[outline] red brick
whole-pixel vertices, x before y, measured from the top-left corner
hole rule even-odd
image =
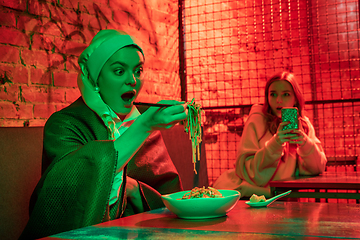
[[[81,96],[80,92],[78,88],[69,88],[71,89],[66,89],[65,92],[65,98],[67,103],[71,103],[75,101],[77,98]]]
[[[80,33],[82,37],[81,41],[82,40],[81,42],[86,43],[84,44],[89,45],[91,41],[98,31],[99,30],[91,29],[85,28],[87,29],[82,30],[79,34],[80,36]]]
[[[4,116],[5,118],[12,119],[28,119],[34,117],[32,116],[32,112],[33,106],[30,104],[19,103],[15,102],[17,103],[0,103],[0,116]]]
[[[128,20],[129,24],[128,24],[130,28],[138,30],[141,29],[142,26],[139,20],[139,19],[132,17],[134,16],[129,15],[129,19]]]
[[[63,103],[67,102],[66,99],[66,93],[67,89],[66,88],[62,88],[50,87],[48,90],[48,100],[46,101],[53,103]]]
[[[0,22],[2,26],[15,27],[16,25],[16,21],[15,14],[13,12],[9,11],[0,11]]]
[[[151,68],[153,70],[163,70],[165,65],[166,67],[168,64],[168,62],[160,59],[158,58],[159,59],[155,59],[152,61]]]
[[[24,126],[24,122],[28,121],[26,119],[25,121],[23,120],[7,119],[0,119],[0,127],[22,127]]]
[[[19,52],[18,48],[10,46],[2,45],[0,45],[0,60],[1,62],[12,63],[16,63],[18,62],[20,58],[19,56]]]
[[[59,36],[62,34],[62,30],[59,25],[59,23],[55,22],[54,22],[50,19],[42,19],[42,25],[39,25],[37,29],[36,28],[37,32],[49,35],[58,36]]]
[[[161,97],[157,95],[150,94],[146,94],[142,93],[138,96],[137,101],[142,102],[157,102],[161,100]]]
[[[129,13],[134,12],[132,9],[132,5],[128,3],[130,3],[131,2],[119,1],[109,1],[109,5],[110,9],[113,9],[114,15],[117,11],[121,11]]]
[[[129,15],[128,13],[122,10],[118,10],[120,11],[114,11],[113,16],[113,21],[122,25],[128,25],[128,21]]]
[[[51,3],[51,6],[49,10],[50,14],[51,14],[49,18],[51,18],[51,20],[55,22],[59,22],[63,23],[64,19],[66,18],[64,14],[65,10],[63,7],[53,6]],[[66,15],[67,13],[67,8],[66,10]]]
[[[50,4],[44,1],[32,0],[28,0],[28,9],[29,13],[40,16],[49,17],[50,17],[51,13],[51,9]]]
[[[98,4],[98,0],[97,2],[79,1],[80,12],[89,14],[95,16],[96,19],[101,18],[108,22],[110,22],[112,18],[112,12],[113,12],[112,8],[108,8],[107,4],[104,5]],[[113,2],[115,1],[110,1]]]
[[[17,17],[17,27],[18,29],[32,32],[33,31],[37,31],[37,30],[42,24],[41,20],[39,19],[37,19],[31,16],[23,15],[21,15]]]
[[[68,104],[57,104],[55,105],[56,111],[59,111],[68,106],[70,105]]]
[[[71,0],[59,0],[59,5],[60,3],[62,7],[63,5],[63,9],[67,11],[68,11],[72,10],[77,9],[77,0],[76,2]]]
[[[28,82],[28,69],[24,68],[26,67],[19,66],[13,67],[15,66],[1,66],[0,72],[0,76],[4,76],[6,73],[7,78],[13,83],[23,83],[27,84]]]
[[[20,92],[19,87],[18,85],[10,84],[2,84],[4,85],[0,85],[0,98],[1,100],[5,100],[13,102],[15,102],[19,100],[19,94]]]
[[[78,64],[78,57],[76,56],[69,56],[66,58],[66,62],[64,64],[64,69],[70,71],[80,71],[80,68]]]
[[[62,34],[59,36],[63,39],[66,39],[79,42],[85,42],[85,38],[83,32],[78,30],[79,28],[76,24],[74,27],[73,23],[71,24],[67,24],[69,23],[62,22]]]
[[[55,37],[54,40],[54,51],[58,53],[66,54],[65,50],[64,49],[64,38],[62,37]]]
[[[107,29],[118,29],[118,30],[122,29],[122,26],[118,23],[114,21],[111,22],[107,24]]]
[[[102,18],[93,16],[94,17],[90,18],[89,23],[89,27],[93,29],[99,30],[104,29],[106,29],[106,27],[109,22],[107,19]]]
[[[22,96],[25,102],[38,103],[64,103],[65,101],[65,90],[51,87],[35,86],[22,86]]]
[[[158,16],[153,16],[159,11],[152,9],[149,8],[142,6],[138,8],[138,14],[139,18],[142,23],[142,25],[145,24],[151,24],[151,21],[153,21],[153,17],[157,17]],[[155,13],[153,12],[156,11]],[[177,13],[176,16],[177,18]]]
[[[13,103],[5,102],[0,102],[0,114],[1,118],[15,118],[16,114],[16,110]]]
[[[29,40],[28,36],[20,31],[15,29],[10,29],[2,27],[0,27],[0,43],[12,44],[13,45],[20,46],[29,47]]]
[[[145,82],[140,93],[140,95],[145,95],[152,94],[153,92],[153,88],[151,83],[149,82]]]
[[[27,122],[30,128],[31,127],[43,127],[45,124],[47,120],[48,119],[31,119]]]
[[[78,21],[80,21],[78,14],[74,9],[67,9],[63,7],[61,8],[57,7],[52,10],[51,19],[56,22],[69,23],[75,26],[79,25],[78,24]],[[76,6],[77,8],[77,5]]]
[[[144,52],[146,59],[145,64],[150,64],[152,61],[157,59],[158,49],[156,45],[155,45],[151,43],[156,42],[156,40],[154,36],[148,36],[148,43],[146,44],[140,44]],[[140,39],[139,40],[140,42]]]
[[[35,104],[34,107],[34,118],[49,118],[53,112],[54,113],[56,110],[54,105],[46,104]]]
[[[30,71],[30,82],[33,83],[47,85],[52,85],[52,75],[51,71],[47,71],[39,68],[31,68]]]
[[[58,69],[63,70],[65,65],[64,63],[65,63],[64,57],[61,54],[55,53],[49,55],[49,67],[52,69]]]
[[[17,111],[17,115],[19,119],[29,119],[33,118],[33,105],[31,104],[22,103],[18,103],[18,106],[16,106]]]
[[[54,86],[59,87],[77,87],[77,73],[68,73],[64,71],[60,72],[55,72],[53,73],[54,79]]]
[[[57,38],[55,41],[57,47],[59,47],[55,50],[58,52],[63,53],[67,55],[71,55],[80,56],[80,55],[85,49],[88,45],[89,44],[87,44],[76,42],[69,40],[64,41],[62,40]]]
[[[92,15],[90,15],[86,13],[81,13],[81,18],[79,20],[78,25],[85,26],[87,26],[86,29],[89,27],[90,18],[91,19],[95,17]],[[95,29],[89,28],[92,30],[97,32],[98,30],[99,29]]]
[[[50,51],[54,48],[55,44],[54,43],[54,37],[50,36],[43,35],[37,34],[32,35],[31,48],[33,51],[34,49],[39,50],[45,50]]]
[[[27,65],[36,66],[40,66],[49,67],[50,63],[49,62],[49,54],[43,51],[26,50],[22,50],[21,55],[23,62],[27,67]]]
[[[19,1],[9,0],[11,1],[7,0],[0,0],[0,5],[4,6],[2,7],[7,7],[18,10],[25,11],[26,9],[26,1]]]
[[[95,2],[101,5],[108,6],[106,5],[110,4],[108,3],[113,1],[106,0],[98,0]]]
[[[95,13],[95,15],[97,18],[101,18],[105,20],[106,22],[110,23],[112,21],[114,9],[108,7],[107,4],[105,5],[98,5],[99,9],[94,9]]]
[[[156,10],[152,9],[151,12],[151,18],[150,16],[151,21],[158,22],[166,23],[169,24],[173,24],[178,22],[178,18],[177,14],[169,14],[169,13]]]

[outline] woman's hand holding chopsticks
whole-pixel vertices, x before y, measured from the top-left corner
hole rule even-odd
[[[174,100],[162,100],[157,103],[161,105],[156,106],[152,106],[148,109],[140,116],[138,120],[143,121],[143,124],[148,127],[149,131],[157,130],[162,129],[167,129],[186,119],[187,114],[188,110],[187,107],[187,103]]]

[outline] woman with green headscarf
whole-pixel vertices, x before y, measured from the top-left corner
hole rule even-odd
[[[186,118],[187,111],[185,103],[169,100],[159,102],[173,104],[165,108],[151,107],[141,115],[133,103],[143,86],[142,71],[145,58],[142,50],[128,34],[115,30],[101,30],[93,39],[91,43],[78,58],[81,71],[78,77],[78,85],[82,96],[69,106],[53,114],[46,123],[44,129],[44,144],[42,170],[42,176],[30,200],[30,219],[19,239],[34,239],[95,224],[164,206],[161,199],[161,195],[183,190],[177,171],[168,154],[160,133],[159,129],[169,128]]]

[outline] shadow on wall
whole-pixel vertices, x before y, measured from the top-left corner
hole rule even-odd
[[[130,6],[122,1],[110,1],[105,5],[94,3],[79,3],[76,1],[67,1],[60,5],[57,1],[52,1],[50,5],[47,1],[30,1],[28,8],[30,13],[41,16],[37,20],[37,24],[29,31],[30,45],[30,49],[35,47],[46,51],[49,57],[52,53],[59,53],[64,59],[56,61],[48,57],[48,66],[47,71],[58,68],[65,63],[65,69],[73,68],[79,71],[77,60],[74,55],[78,57],[98,31],[102,29],[123,27],[126,21],[126,26],[131,26],[139,31],[149,33],[148,38],[154,48],[156,53],[158,53],[158,41],[155,32],[154,26],[150,18],[150,14],[144,1],[136,9],[144,13],[147,19],[147,21],[140,21],[139,16]],[[48,35],[62,36],[63,41],[58,41],[57,39],[53,39]],[[27,25],[35,19],[29,18],[22,24]],[[96,18],[91,18],[93,14]]]

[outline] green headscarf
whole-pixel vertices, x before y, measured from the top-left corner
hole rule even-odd
[[[100,95],[98,85],[98,78],[104,65],[111,56],[120,49],[125,47],[132,46],[136,47],[144,55],[142,50],[139,45],[137,45],[131,36],[121,31],[110,29],[100,31],[95,35],[90,44],[82,53],[79,58],[78,61],[81,71],[78,76],[77,83],[84,101],[90,109],[97,113],[109,130],[111,139],[115,139],[120,135],[115,126],[113,119],[116,115],[112,109],[104,102]]]

